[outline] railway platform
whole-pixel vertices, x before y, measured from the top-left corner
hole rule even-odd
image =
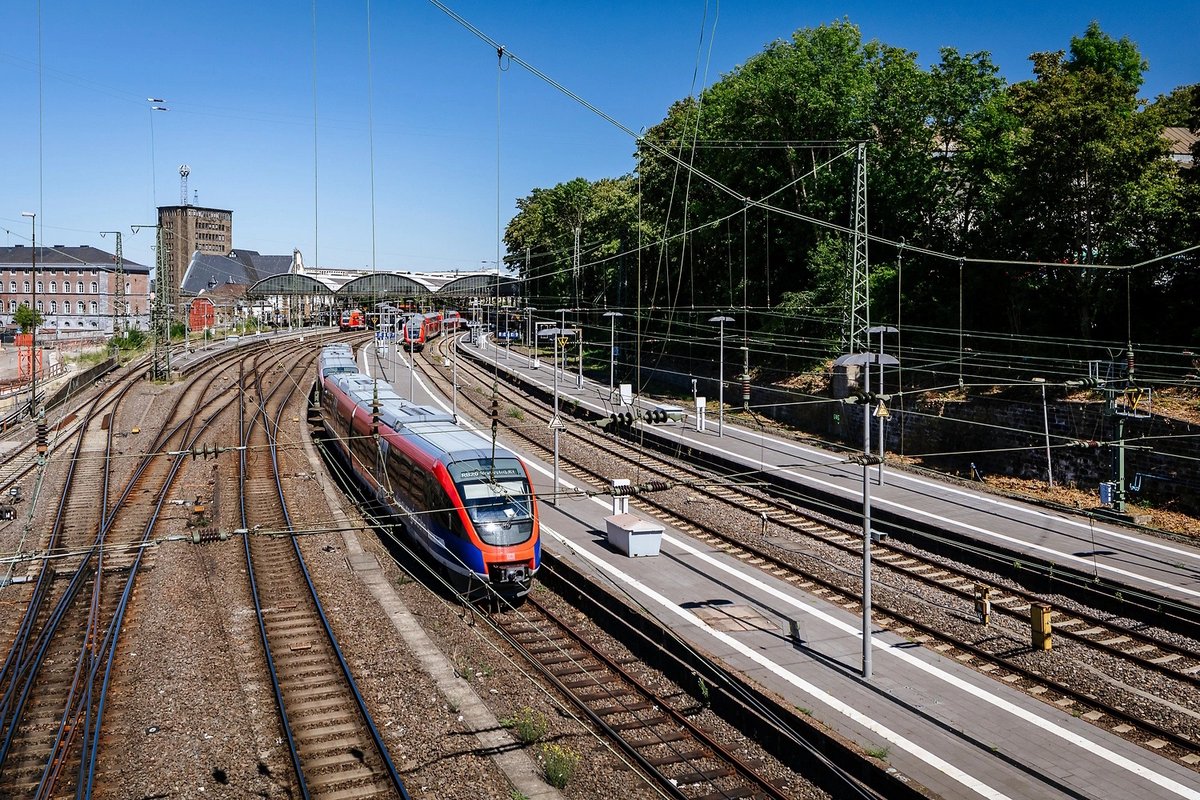
[[[604,519],[613,510],[600,499],[573,499],[542,507],[544,546],[632,599],[693,646],[831,728],[900,773],[943,797],[1027,798],[1082,797],[1200,798],[1198,773],[1094,726],[1065,708],[1056,708],[901,635],[872,630],[872,678],[862,678],[861,618],[813,592],[776,577],[670,528],[664,531],[659,556],[633,559],[608,546]]]
[[[951,656],[918,645],[917,637],[874,629],[870,639],[873,667],[870,679],[861,676],[863,645],[860,616],[822,598],[819,591],[776,576],[666,525],[657,556],[632,558],[608,544],[605,519],[614,512],[609,498],[573,496],[554,505],[542,502],[543,547],[613,587],[613,591],[663,622],[697,650],[772,693],[858,746],[900,777],[944,798],[1184,798],[1200,800],[1200,773],[1093,724],[1070,709],[1048,704]],[[537,492],[544,498],[551,495],[552,467],[531,459]],[[449,411],[449,401],[428,393],[419,377],[416,382],[431,402]],[[560,478],[562,491],[576,488]]]
[[[1200,621],[1200,546],[1180,539],[1162,538],[1106,521],[1096,516],[1047,508],[892,467],[869,467],[865,486],[863,467],[851,462],[856,453],[830,451],[725,421],[719,428],[710,413],[706,430],[697,431],[692,414],[683,422],[640,426],[639,435],[663,441],[674,448],[703,452],[713,463],[743,474],[755,473],[797,495],[844,508],[861,509],[865,489],[871,497],[873,534],[937,531],[1009,559],[1023,559],[1097,588],[1111,587],[1128,599],[1153,598],[1147,605],[1159,605],[1160,599],[1176,606],[1184,617]],[[552,364],[543,359],[536,370],[522,354],[497,349],[485,338],[477,345],[465,345],[525,382],[549,393],[554,383]],[[578,406],[605,417],[618,408],[611,403],[608,387],[577,376],[559,371],[558,388],[562,407]],[[658,402],[648,398],[633,401],[643,411],[653,410]],[[1044,590],[1054,591],[1052,582]]]

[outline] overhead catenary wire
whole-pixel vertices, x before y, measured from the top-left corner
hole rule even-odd
[[[714,188],[730,197],[776,213],[849,235],[855,233],[850,227],[820,219],[768,203],[747,198],[745,194],[689,163],[660,145],[632,129],[506,47],[505,52],[511,62],[517,64],[534,76],[596,116],[637,142],[640,147],[644,146],[691,174],[705,181]],[[1077,269],[1122,270],[1130,268],[1134,265],[1116,265],[1089,263],[1076,263],[1066,264],[1049,261],[984,258],[944,252],[908,243],[904,246],[911,251],[953,263],[960,262],[983,265],[1014,265]],[[502,47],[496,40],[439,0],[429,0],[430,3],[494,50]],[[867,233],[868,241],[897,248],[901,247],[901,241]]]
[[[620,760],[626,761],[625,756],[615,749],[579,717],[573,708],[565,704],[524,666],[518,663],[510,652],[503,651],[489,638],[480,636],[480,640],[524,676],[534,690],[540,692],[565,715],[577,722]],[[378,533],[409,557],[423,564],[421,557],[403,537],[397,536],[394,523],[377,515],[366,501],[354,502],[356,508]],[[461,608],[472,608],[469,600],[443,575],[433,570],[427,572],[442,591],[434,591],[434,587],[426,583],[422,575],[405,568],[389,551],[394,563],[427,590],[430,596],[439,600],[448,607],[447,594],[457,600]],[[354,479],[342,469],[339,460],[327,459],[344,485],[353,485]],[[480,618],[487,627],[499,632],[499,628],[493,620],[484,615]],[[508,604],[508,610],[519,614],[519,610]],[[503,597],[496,595],[497,601],[506,602]],[[351,526],[348,530],[360,530],[359,526]]]

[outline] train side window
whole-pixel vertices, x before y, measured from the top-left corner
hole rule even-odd
[[[446,492],[436,481],[430,481],[427,496],[427,507],[434,512],[434,516],[442,528],[448,529],[454,535],[461,538],[462,534],[461,526],[458,522],[458,517]]]

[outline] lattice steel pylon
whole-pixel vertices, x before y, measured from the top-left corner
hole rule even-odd
[[[155,297],[152,311],[154,344],[151,376],[153,380],[168,380],[170,373],[170,338],[172,283],[168,254],[162,225],[155,227],[156,237]]]
[[[845,353],[867,352],[869,347],[867,330],[870,326],[869,315],[868,244],[867,217],[867,183],[866,142],[857,144],[855,176],[855,187],[852,253],[852,272],[846,307],[843,349]]]
[[[115,260],[116,258],[115,281],[113,307],[113,336],[124,335],[127,311],[123,263],[122,236],[121,232],[116,232]]]
[[[121,231],[101,231],[102,236],[112,233],[116,236],[114,284],[111,294],[112,298],[112,333],[114,337],[119,337],[124,334],[126,327],[127,306],[125,292],[125,286],[123,266],[123,256],[122,235]]]

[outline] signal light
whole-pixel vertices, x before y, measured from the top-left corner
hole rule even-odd
[[[614,429],[619,427],[626,428],[630,428],[635,420],[634,414],[627,412],[616,412],[611,414],[608,419],[599,423],[601,427]]]

